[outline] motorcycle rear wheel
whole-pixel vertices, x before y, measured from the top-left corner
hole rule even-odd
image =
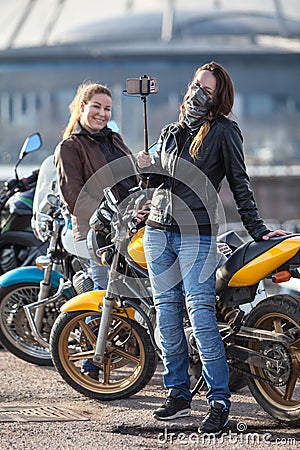
[[[157,363],[157,356],[147,332],[143,327],[136,322],[122,316],[112,315],[108,339],[109,343],[106,350],[103,364],[99,365],[99,379],[96,380],[81,372],[82,361],[87,357],[92,362],[101,315],[95,316],[95,312],[87,311],[77,311],[69,313],[61,313],[52,329],[50,339],[50,349],[54,364],[62,377],[71,387],[80,393],[91,398],[106,401],[127,398],[140,391],[151,379],[156,369]]]
[[[42,346],[35,340],[29,327],[28,322],[23,309],[23,306],[37,301],[40,288],[39,283],[31,282],[17,284],[7,287],[0,287],[0,341],[6,349],[16,356],[28,362],[43,366],[52,366],[53,364],[49,350]]]
[[[250,370],[253,374],[261,377],[265,377],[271,381],[277,378],[282,380],[286,376],[286,383],[282,386],[275,386],[258,379],[248,378],[248,386],[253,396],[265,411],[278,420],[295,425],[300,425],[300,298],[295,296],[284,294],[280,294],[268,298],[259,303],[248,316],[246,326],[283,333],[289,336],[296,336],[292,345],[283,347],[272,344],[264,350],[271,357],[280,359],[281,354],[290,355],[285,358],[281,358],[282,362],[277,372],[272,369],[249,366]],[[251,348],[258,350],[258,344],[253,344]]]

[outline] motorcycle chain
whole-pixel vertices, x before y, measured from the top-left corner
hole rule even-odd
[[[243,374],[250,378],[256,379],[260,381],[262,381],[268,384],[276,387],[280,387],[286,385],[287,383],[288,382],[276,383],[271,381],[261,376],[254,374],[248,370],[237,367],[232,363],[229,362],[229,365],[233,370]]]

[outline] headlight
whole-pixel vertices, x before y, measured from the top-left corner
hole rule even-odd
[[[52,231],[52,227],[53,219],[52,217],[46,214],[40,213],[36,213],[32,228],[33,228],[35,235],[43,242],[47,241],[51,235]]]

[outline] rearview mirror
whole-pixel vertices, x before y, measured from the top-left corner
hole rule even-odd
[[[19,160],[22,160],[26,154],[33,152],[37,150],[41,147],[42,143],[42,141],[41,137],[39,133],[34,133],[26,138],[22,147],[20,151],[19,158]]]

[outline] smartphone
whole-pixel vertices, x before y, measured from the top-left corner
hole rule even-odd
[[[154,94],[158,93],[158,80],[155,78],[151,78],[146,75],[145,76],[138,78],[131,78],[126,80],[126,90],[128,94],[133,95],[145,95]]]

